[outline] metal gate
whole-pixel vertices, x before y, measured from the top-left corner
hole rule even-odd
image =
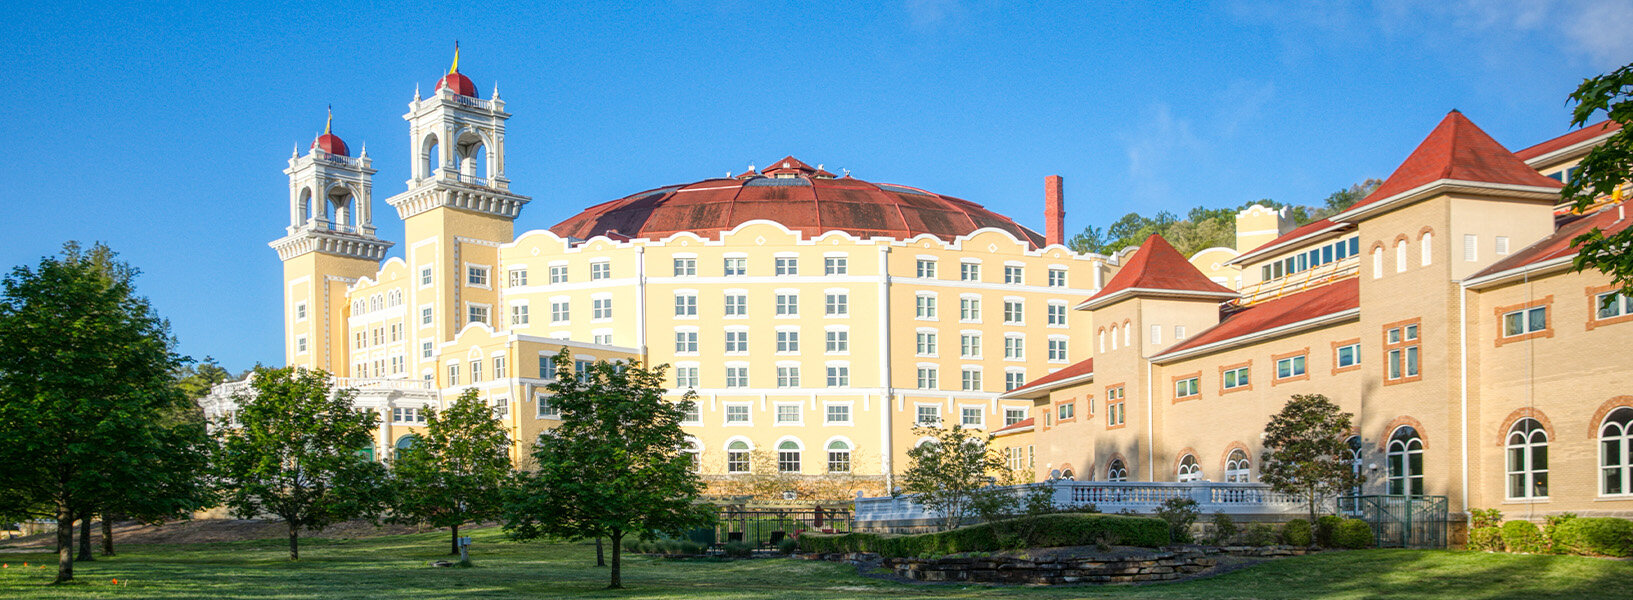
[[[1421,548],[1444,549],[1447,544],[1447,500],[1445,496],[1409,496],[1370,495],[1366,496],[1348,496],[1339,498],[1339,508],[1343,514],[1366,521],[1373,529],[1376,547]]]

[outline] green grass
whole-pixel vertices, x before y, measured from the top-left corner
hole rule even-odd
[[[284,540],[260,540],[231,543],[124,545],[116,557],[76,565],[77,584],[49,586],[54,570],[53,555],[1,553],[0,599],[83,598],[145,598],[218,600],[310,598],[408,599],[431,598],[593,598],[820,599],[837,598],[1391,598],[1528,599],[1633,597],[1633,562],[1562,556],[1529,556],[1447,551],[1376,550],[1327,553],[1272,561],[1221,576],[1180,583],[1137,586],[1039,588],[901,584],[858,576],[849,565],[782,559],[745,561],[673,560],[626,557],[625,591],[604,591],[608,571],[593,566],[593,547],[581,544],[513,543],[503,541],[496,529],[474,531],[473,569],[431,568],[428,561],[446,558],[446,535],[441,533],[382,537],[362,540],[307,540],[298,563],[287,562]],[[23,561],[48,567],[21,569]]]

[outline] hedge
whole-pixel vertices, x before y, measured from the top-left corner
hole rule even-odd
[[[1616,518],[1574,518],[1561,523],[1555,528],[1554,541],[1556,549],[1577,554],[1618,557],[1633,557],[1633,521]]]
[[[1332,515],[1325,515],[1320,517],[1316,520],[1314,532],[1314,538],[1316,545],[1326,548],[1338,547],[1335,535],[1339,524],[1344,520],[1343,517]]]
[[[1284,524],[1281,533],[1282,541],[1286,544],[1294,546],[1310,546],[1312,542],[1312,530],[1310,521],[1302,519],[1295,519]]]
[[[1024,548],[1095,545],[1106,544],[1151,547],[1167,546],[1170,540],[1167,522],[1155,518],[1118,515],[1068,513],[1044,515],[997,521],[932,533],[909,535],[854,533],[836,535],[805,533],[799,536],[799,549],[804,552],[820,553],[871,552],[890,557],[905,557]]]
[[[1369,524],[1360,519],[1345,518],[1335,524],[1332,536],[1333,547],[1349,549],[1361,549],[1373,547],[1375,541],[1373,532]]]
[[[1514,552],[1538,554],[1543,552],[1545,545],[1541,532],[1535,524],[1525,520],[1515,520],[1504,523],[1500,529],[1500,535],[1504,546],[1508,552]]]

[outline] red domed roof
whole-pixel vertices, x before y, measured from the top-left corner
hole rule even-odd
[[[331,133],[325,133],[316,138],[311,147],[315,149],[320,149],[328,153],[343,156],[349,156],[349,151],[348,147],[342,139]]]
[[[436,88],[438,90],[446,87],[457,94],[474,98],[479,97],[476,89],[471,80],[462,74],[456,71],[448,74],[437,83]]]
[[[790,156],[763,169],[765,174],[716,179],[659,188],[597,205],[550,228],[556,235],[584,239],[610,232],[633,238],[661,239],[680,232],[692,232],[710,239],[745,222],[760,219],[774,221],[812,238],[829,231],[841,231],[860,237],[881,236],[904,240],[925,233],[947,241],[982,228],[1000,228],[1035,248],[1045,245],[1043,236],[973,202],[905,186],[868,182],[849,177],[835,178]]]

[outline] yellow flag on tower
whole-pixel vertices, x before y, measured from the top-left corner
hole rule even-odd
[[[457,40],[455,46],[455,51],[453,61],[449,71],[450,74],[457,73],[458,64],[459,60],[459,48]]]

